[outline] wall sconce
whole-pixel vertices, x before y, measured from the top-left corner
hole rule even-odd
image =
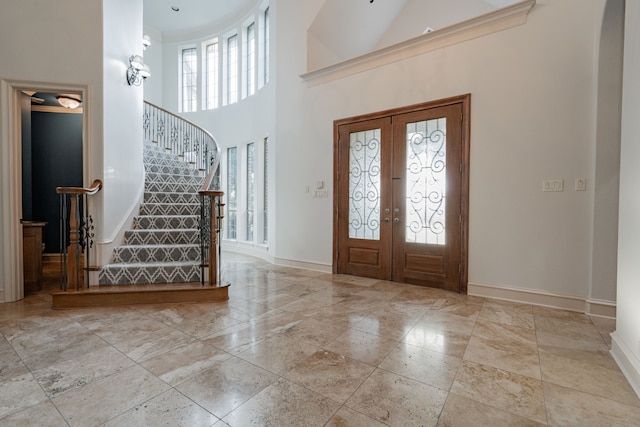
[[[146,78],[150,76],[150,70],[148,66],[144,63],[142,57],[138,55],[131,55],[129,58],[130,65],[127,70],[126,74],[128,85],[140,85]]]
[[[151,45],[151,41],[150,36],[146,35],[143,36],[143,42],[142,40],[143,45],[143,49],[145,49],[149,46]]]
[[[59,104],[64,107],[69,109],[73,109],[78,108],[81,104],[81,100],[71,96],[65,95],[58,95],[60,96],[56,96],[56,98]]]

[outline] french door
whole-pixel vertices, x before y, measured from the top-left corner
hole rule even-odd
[[[334,254],[334,272],[424,285],[457,291],[466,291],[467,252],[468,128],[469,95],[366,116],[335,121]]]

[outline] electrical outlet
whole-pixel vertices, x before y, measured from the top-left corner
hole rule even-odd
[[[564,187],[562,179],[554,179],[550,180],[544,180],[543,183],[543,191],[546,192],[562,192]]]

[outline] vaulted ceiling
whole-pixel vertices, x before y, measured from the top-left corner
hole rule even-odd
[[[262,0],[143,0],[143,13],[144,25],[152,28],[162,33],[163,38],[178,38],[183,34],[189,34],[210,28],[217,30],[225,27],[230,23],[237,22],[245,17]]]
[[[309,58],[310,69],[352,58],[377,49],[397,43],[422,34],[429,28],[435,30],[475,17],[518,2],[520,0],[376,0],[372,3],[368,0],[326,0],[308,31],[310,55],[318,54],[316,58]]]

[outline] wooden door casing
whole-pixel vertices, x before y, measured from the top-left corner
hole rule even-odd
[[[466,293],[468,272],[468,227],[470,94],[436,101],[334,121],[334,245],[333,272],[418,284]],[[402,228],[406,221],[404,210],[394,211],[403,205],[405,184],[402,172],[404,158],[406,125],[413,120],[422,120],[447,116],[447,140],[454,142],[447,145],[447,200],[457,200],[454,204],[448,203],[446,219],[447,227],[446,250],[430,245],[426,252],[423,244],[414,244],[405,242]],[[348,239],[348,224],[349,188],[348,147],[349,134],[371,128],[372,124],[382,129],[381,137],[383,180],[380,213],[381,234],[379,242],[358,241],[358,239]],[[392,215],[386,223],[384,212],[387,208],[392,210]]]

